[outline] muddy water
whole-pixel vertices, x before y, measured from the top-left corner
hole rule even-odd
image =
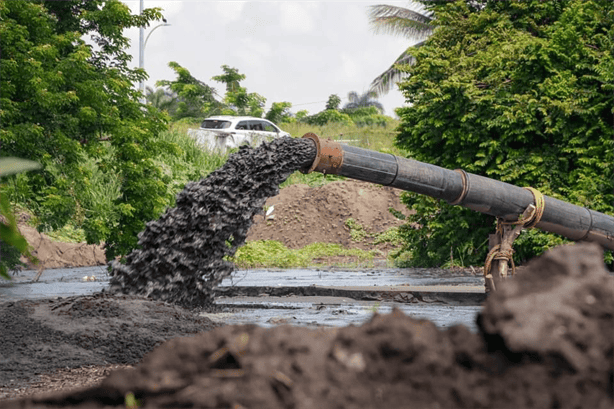
[[[473,332],[477,332],[476,318],[481,306],[460,306],[424,304],[420,305],[389,302],[371,301],[358,301],[346,298],[328,297],[297,297],[283,298],[271,297],[267,300],[250,298],[220,299],[216,303],[233,312],[213,314],[200,314],[218,322],[223,322],[227,324],[254,324],[264,327],[271,327],[284,324],[312,327],[328,326],[341,327],[349,325],[361,325],[370,319],[374,312],[382,314],[391,312],[393,308],[400,309],[404,314],[417,319],[427,319],[440,328],[445,328],[460,324],[464,325]]]
[[[55,297],[66,297],[80,295],[89,295],[98,292],[108,287],[109,281],[109,276],[104,266],[96,266],[92,267],[47,269],[42,274],[38,282],[32,282],[38,272],[34,270],[29,270],[23,271],[12,277],[10,282],[0,280],[0,302],[27,299],[35,299]]]
[[[243,324],[252,323],[264,327],[286,324],[301,326],[346,326],[352,324],[359,325],[367,321],[375,311],[382,313],[390,312],[395,307],[401,309],[405,314],[416,318],[429,319],[439,327],[444,328],[457,324],[463,324],[473,331],[477,331],[475,320],[480,308],[479,304],[465,305],[438,303],[410,303],[381,300],[357,300],[349,297],[301,296],[295,290],[296,295],[277,297],[264,295],[253,297],[247,296],[219,297],[214,301],[221,311],[215,313],[201,314],[215,321],[231,324]],[[317,286],[342,289],[357,286],[370,287],[377,289],[393,286],[411,285],[420,288],[434,285],[455,287],[462,291],[475,287],[483,286],[483,278],[464,272],[454,272],[436,269],[376,269],[354,270],[332,269],[327,270],[307,269],[272,270],[259,269],[237,271],[220,283],[220,288],[264,287],[288,288],[291,295],[293,288]],[[0,301],[6,301],[87,295],[109,288],[109,277],[105,267],[86,267],[82,268],[45,270],[38,283],[31,282],[37,271],[25,271],[14,277],[13,283],[0,285]],[[87,278],[94,277],[94,281],[83,281]]]
[[[268,269],[238,270],[221,282],[220,287],[233,286],[274,286],[278,285],[309,286],[315,285],[324,286],[400,286],[404,285],[421,286],[442,286],[446,285],[463,286],[483,286],[484,282],[483,277],[464,271],[454,271],[432,268],[422,268],[402,269],[398,268],[378,269],[358,269],[354,270],[337,268],[331,269],[305,269],[298,269],[280,270]]]

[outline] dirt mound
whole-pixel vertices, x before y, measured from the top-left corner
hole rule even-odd
[[[597,407],[578,400],[578,392],[599,386],[608,389],[611,397],[614,379],[614,278],[604,271],[602,250],[596,245],[562,246],[530,262],[526,267],[529,271],[521,279],[509,281],[503,289],[492,294],[477,322],[490,346],[495,345],[512,360],[523,359],[534,362],[536,357],[551,367],[555,374],[582,374],[582,384],[571,384],[561,389],[561,399],[570,402],[575,402],[576,406]]]
[[[91,365],[122,364],[136,363],[157,345],[171,338],[205,331],[217,326],[208,319],[199,317],[178,307],[126,295],[114,296],[107,294],[63,298],[0,303],[0,326],[2,333],[0,348],[0,386],[19,385],[22,381],[31,380],[35,375],[67,367],[77,367]]]
[[[286,326],[265,329],[254,326],[228,326],[189,338],[178,338],[165,343],[146,356],[138,368],[115,371],[97,387],[9,403],[6,407],[67,407],[98,408],[111,405],[125,405],[125,397],[131,392],[144,408],[171,407],[355,408],[410,407],[468,408],[483,407],[510,408],[611,408],[613,403],[614,283],[603,266],[601,251],[596,245],[583,244],[554,250],[532,264],[488,299],[480,318],[481,334],[473,334],[461,326],[442,331],[429,322],[410,318],[397,311],[387,315],[376,315],[364,326],[335,329],[309,329]]]
[[[349,248],[357,248],[368,249],[373,248],[372,240],[367,239],[357,242],[352,240],[346,221],[351,217],[369,233],[380,233],[392,227],[399,226],[404,223],[389,212],[390,207],[408,215],[408,209],[400,201],[400,190],[353,180],[328,183],[323,186],[311,188],[305,185],[292,185],[281,190],[280,194],[267,200],[266,205],[268,209],[274,207],[269,216],[264,215],[256,217],[248,235],[248,240],[277,240],[290,248],[301,248],[313,242],[336,243]]]
[[[102,265],[106,264],[106,259],[102,245],[95,245],[56,242],[44,234],[38,232],[35,228],[20,223],[19,229],[30,245],[32,254],[39,259],[39,263],[34,266],[29,264],[28,268],[36,269],[43,268],[51,268],[80,267]],[[23,257],[22,261],[27,261]]]

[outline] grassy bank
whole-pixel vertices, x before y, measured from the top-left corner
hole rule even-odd
[[[300,249],[289,249],[279,242],[272,240],[260,240],[246,243],[246,245],[238,249],[231,261],[241,268],[288,268],[330,266],[340,266],[358,268],[367,268],[373,266],[374,259],[383,257],[383,253],[377,250],[347,249],[338,244],[328,243],[312,243]]]

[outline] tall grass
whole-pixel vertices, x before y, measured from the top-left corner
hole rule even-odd
[[[320,137],[335,140],[355,146],[367,149],[403,156],[405,152],[401,150],[394,145],[397,133],[396,129],[399,121],[394,121],[390,125],[385,127],[379,126],[361,126],[340,124],[334,123],[330,123],[324,126],[310,125],[298,122],[292,123],[282,123],[280,127],[295,137],[300,137],[309,132],[314,133]]]
[[[197,179],[205,176],[223,165],[228,158],[228,154],[220,154],[205,150],[192,138],[187,135],[187,130],[191,126],[172,126],[166,131],[162,132],[159,136],[160,140],[179,149],[179,151],[170,149],[171,154],[165,154],[161,155],[160,160],[169,166],[177,166],[191,168],[192,172],[188,172],[186,176],[193,179]]]

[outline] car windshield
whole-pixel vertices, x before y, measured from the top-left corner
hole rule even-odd
[[[221,120],[207,119],[202,122],[201,127],[201,128],[208,129],[224,129],[230,127],[231,123],[230,121]]]

